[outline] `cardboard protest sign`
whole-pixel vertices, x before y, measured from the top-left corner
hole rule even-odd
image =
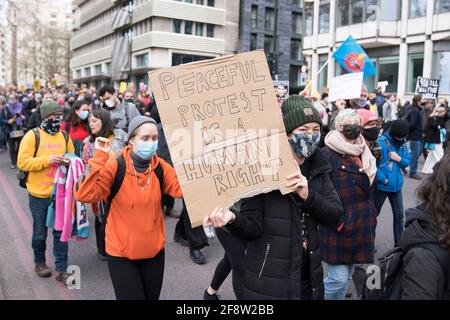
[[[38,91],[40,91],[42,86],[40,80],[34,80],[33,83],[33,90]]]
[[[215,207],[228,208],[239,199],[279,189],[284,193],[290,192],[284,188],[287,176],[298,171],[287,138],[280,110],[277,103],[264,51],[254,51],[232,56],[197,62],[149,72],[151,85],[158,107],[174,166],[181,185],[191,222],[193,227],[201,225],[204,217],[212,212]]]
[[[363,75],[362,71],[357,73],[351,73],[336,77],[331,79],[329,87],[329,101],[331,102],[335,101],[339,99],[351,99],[360,98],[361,94],[361,90],[363,82]]]
[[[288,98],[289,94],[289,81],[282,81],[274,80],[273,83],[277,100],[279,107],[281,107],[285,100],[286,99]]]
[[[119,91],[119,93],[123,93],[127,88],[127,83],[125,82],[120,82]]]
[[[434,100],[438,98],[439,91],[440,85],[440,80],[421,77],[419,76],[417,79],[415,94],[417,95],[421,95],[423,99],[430,99]]]

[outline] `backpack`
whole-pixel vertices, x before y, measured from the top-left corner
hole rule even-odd
[[[26,184],[28,177],[29,172],[18,169],[16,174],[19,181],[19,186],[26,189],[27,188]],[[35,137],[35,149],[33,157],[36,157],[37,152],[39,148],[40,140],[40,135],[37,127],[32,129]],[[69,140],[69,136],[67,132],[62,130],[61,131],[65,139],[66,143],[66,151],[67,149],[68,142]]]
[[[405,255],[410,249],[419,247],[429,250],[435,255],[439,262],[444,273],[446,287],[448,285],[449,263],[449,256],[447,251],[442,248],[435,242],[426,242],[412,245],[403,250],[400,246],[396,246],[379,259],[380,264],[379,264],[381,280],[380,278],[381,289],[369,289],[367,286],[367,274],[364,278],[364,282],[362,284],[362,300],[401,300],[402,292],[403,273],[404,269],[403,260]]]

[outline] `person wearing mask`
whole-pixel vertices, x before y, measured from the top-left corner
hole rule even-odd
[[[431,174],[436,163],[440,161],[444,155],[443,143],[445,142],[446,138],[446,132],[445,125],[449,119],[448,114],[445,108],[439,106],[434,109],[428,117],[426,121],[426,129],[424,143],[425,141],[424,147],[427,151],[428,155],[423,166],[422,173],[427,174]]]
[[[12,169],[16,169],[18,152],[20,143],[22,139],[25,134],[26,128],[26,120],[25,111],[22,104],[18,102],[17,98],[14,94],[10,94],[9,97],[7,107],[6,105],[8,124],[8,141],[10,157],[11,162],[10,167]]]
[[[120,163],[125,166],[125,173],[117,193],[110,203],[110,208],[106,221],[106,235],[105,239],[108,267],[117,299],[132,299],[136,300],[147,299],[159,299],[163,280],[165,253],[164,248],[166,243],[164,217],[162,213],[161,202],[162,193],[178,198],[182,197],[181,189],[174,169],[155,154],[158,147],[158,132],[156,123],[153,119],[143,116],[137,116],[130,121],[128,135],[128,146],[122,150],[118,158],[110,158],[111,148],[109,140],[101,137],[96,137],[94,156],[88,161],[90,168],[89,174],[75,185],[75,200],[86,203],[94,203],[108,200]],[[163,174],[161,186],[156,171],[161,170]]]
[[[25,115],[27,119],[29,119],[32,113],[33,112],[34,112],[37,106],[37,100],[36,102],[34,91],[30,90],[27,95],[28,102],[27,103],[25,110]]]
[[[126,147],[127,135],[122,129],[115,129],[112,121],[109,112],[103,109],[95,109],[90,113],[88,118],[89,128],[89,136],[85,138],[80,148],[81,152],[80,157],[85,167],[88,168],[88,161],[93,157],[95,149],[95,139],[98,137],[102,137],[109,140],[111,149],[110,157],[114,157],[120,154],[122,149]],[[105,218],[105,213],[103,209],[106,203],[98,202],[100,203],[93,203],[92,207],[95,218],[95,232],[98,256],[101,261],[106,261],[104,226],[102,224]]]
[[[331,168],[319,147],[321,124],[320,114],[308,100],[301,96],[290,96],[281,107],[284,123],[294,157],[298,166],[298,171],[289,176],[286,187],[292,189],[292,193],[284,195],[278,190],[248,198],[243,200],[238,214],[218,208],[203,220],[203,226],[212,225],[217,228],[226,226],[229,231],[247,241],[247,249],[244,265],[245,275],[243,281],[243,299],[259,300],[263,299],[322,300],[324,295],[322,262],[320,248],[318,225],[323,225],[333,229],[337,228],[343,213],[343,208],[329,176]]]
[[[39,109],[43,120],[38,130],[39,136],[39,145],[36,153],[36,139],[34,131],[28,131],[24,137],[20,145],[18,157],[18,168],[29,173],[26,185],[29,196],[29,206],[33,220],[32,248],[34,253],[35,271],[39,277],[51,277],[51,269],[46,265],[47,214],[54,181],[54,177],[57,167],[68,163],[69,159],[63,156],[66,153],[74,153],[74,147],[70,137],[66,137],[64,133],[60,129],[63,118],[63,110],[57,103],[51,100],[46,100]],[[68,261],[68,243],[60,241],[62,232],[53,230],[53,251],[56,269],[56,280],[66,283],[70,274],[67,273]]]
[[[383,92],[383,88],[380,86],[377,87],[376,96],[376,103],[378,111],[378,114],[381,115],[382,113],[382,107],[385,102],[386,99]]]
[[[131,120],[136,117],[141,115],[134,104],[131,105],[127,104],[122,104],[116,94],[114,87],[110,86],[105,86],[100,89],[99,95],[102,99],[103,103],[103,108],[109,111],[114,124],[116,128],[126,131],[128,127]]]
[[[441,265],[441,259],[449,265],[450,239],[450,157],[446,157],[437,163],[432,174],[428,177],[420,187],[418,191],[419,206],[406,211],[406,226],[400,241],[400,246],[406,253],[403,260],[402,300],[450,300],[450,278],[448,272]],[[433,246],[433,250],[419,246],[421,245]]]
[[[398,118],[398,113],[396,100],[396,96],[393,94],[389,94],[386,101],[385,102],[382,107],[382,116],[384,124],[384,130],[386,131],[389,127],[391,122],[397,120]]]
[[[327,264],[327,275],[324,281],[326,300],[344,300],[348,289],[349,281],[356,264],[374,263],[374,246],[376,222],[376,214],[371,187],[375,180],[376,174],[376,161],[361,134],[362,126],[361,118],[354,109],[345,109],[338,114],[335,121],[335,129],[328,134],[325,139],[325,147],[322,149],[331,166],[330,178],[345,210],[342,219],[337,227],[320,227],[320,237],[322,258]]]
[[[421,96],[413,96],[412,104],[409,108],[406,115],[405,120],[407,120],[409,125],[409,137],[410,143],[411,161],[409,175],[412,179],[420,180],[422,178],[417,174],[418,168],[418,160],[422,151],[423,125],[423,119],[421,103]]]
[[[372,154],[377,161],[381,160],[381,147],[377,141],[379,137],[380,132],[379,119],[373,113],[368,110],[364,109],[358,109],[357,112],[360,117],[362,121],[362,134]]]
[[[408,124],[405,120],[399,119],[393,121],[390,127],[384,135],[379,138],[378,142],[381,147],[381,159],[378,164],[377,169],[377,182],[375,192],[375,203],[378,216],[387,197],[391,205],[393,217],[393,224],[394,244],[398,244],[404,228],[404,215],[402,189],[403,187],[403,177],[401,169],[409,166],[411,160],[411,156],[406,144],[406,139],[409,129]]]
[[[8,116],[6,106],[5,108],[6,103],[6,99],[2,96],[0,96],[0,153],[6,151],[7,147],[8,137]]]
[[[70,112],[61,126],[61,129],[67,132],[71,138],[75,148],[75,155],[80,157],[80,148],[82,143],[87,136],[89,136],[88,127],[88,117],[91,110],[90,104],[83,100],[79,101],[76,101],[72,106],[71,112]]]
[[[369,110],[368,99],[368,91],[367,86],[363,84],[361,89],[361,93],[360,98],[350,100],[350,106],[354,109],[356,110],[362,108]]]
[[[376,103],[376,93],[370,93],[368,97],[368,99],[369,111],[378,118],[380,117],[378,111],[378,109]]]

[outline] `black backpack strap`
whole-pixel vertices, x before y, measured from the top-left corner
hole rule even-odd
[[[163,196],[163,181],[164,183],[163,175],[163,171],[162,166],[158,163],[154,170],[157,177],[159,181],[161,193],[161,196]]]
[[[113,183],[111,187],[110,194],[107,201],[105,208],[105,216],[104,218],[105,224],[110,210],[111,204],[113,200],[117,194],[121,186],[125,176],[126,170],[126,164],[125,160],[123,156],[120,156],[116,158],[118,166],[117,170]]]
[[[39,148],[40,140],[40,135],[38,129],[39,128],[35,128],[32,130],[35,136],[35,149],[34,156],[32,157],[36,157],[37,152]]]
[[[64,137],[66,144],[66,151],[67,153],[69,139],[69,135],[67,131],[63,130],[61,130],[62,133]]]
[[[71,123],[69,121],[65,121],[65,124],[67,133],[70,133],[71,127]]]

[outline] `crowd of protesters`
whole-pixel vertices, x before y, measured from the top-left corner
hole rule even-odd
[[[236,299],[267,299],[342,300],[349,296],[349,282],[356,265],[375,263],[375,239],[378,216],[387,197],[392,208],[394,245],[407,249],[412,242],[433,242],[450,252],[450,158],[448,149],[450,108],[446,99],[427,100],[415,95],[411,102],[401,103],[394,94],[384,94],[380,88],[370,94],[364,85],[359,99],[329,101],[327,93],[290,96],[280,107],[287,135],[298,169],[288,179],[292,193],[284,195],[276,191],[244,199],[229,209],[217,208],[204,219],[203,227],[214,226],[225,253],[202,297],[207,300],[219,300],[218,290],[231,271]],[[95,217],[95,232],[98,258],[107,262],[116,297],[120,299],[159,299],[164,275],[166,237],[164,215],[174,216],[174,199],[183,196],[169,153],[156,103],[151,93],[144,89],[137,93],[131,89],[119,93],[112,85],[99,88],[81,89],[49,88],[38,90],[0,89],[0,152],[9,151],[11,169],[24,174],[33,221],[32,248],[34,253],[35,271],[39,277],[50,277],[52,272],[46,261],[47,228],[52,225],[49,208],[58,207],[58,173],[69,174],[74,167],[73,157],[80,159],[83,167],[81,176],[65,194],[69,194],[76,208],[84,208]],[[422,248],[414,248],[405,255],[405,278],[403,297],[407,299],[425,298],[434,299],[450,298],[446,285],[449,279],[433,254]],[[204,227],[191,228],[185,200],[174,235],[174,241],[189,248],[189,255],[194,263],[203,264],[206,260],[201,251],[208,243]],[[53,230],[53,250],[57,280],[67,282],[69,251],[67,242],[56,226]],[[419,190],[420,207],[405,219],[402,191],[405,177],[424,181]],[[419,157],[425,156],[423,168],[419,171]],[[420,269],[428,263],[429,270]]]

